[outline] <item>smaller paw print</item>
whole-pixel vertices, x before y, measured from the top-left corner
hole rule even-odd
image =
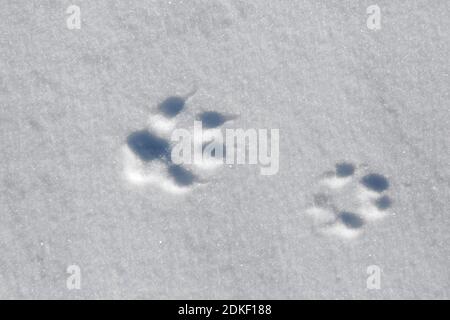
[[[334,170],[325,172],[319,182],[318,190],[313,196],[313,205],[305,211],[313,219],[314,227],[321,232],[328,234],[333,234],[345,238],[354,238],[360,235],[365,227],[372,221],[384,218],[392,204],[392,200],[387,193],[390,185],[388,179],[384,176],[377,173],[369,172],[362,166],[358,169],[353,163],[347,162],[337,163]]]
[[[127,181],[135,185],[154,185],[168,192],[178,194],[190,191],[197,185],[205,183],[205,179],[201,178],[202,171],[216,168],[222,161],[223,154],[215,154],[215,139],[215,135],[221,126],[226,122],[235,118],[213,111],[204,111],[196,115],[196,120],[201,121],[203,126],[203,133],[199,142],[203,147],[201,161],[194,162],[193,165],[178,164],[172,161],[172,153],[174,146],[170,138],[177,126],[181,113],[185,110],[188,99],[196,93],[194,91],[185,96],[172,96],[167,98],[158,105],[156,110],[149,117],[147,128],[135,131],[129,134],[122,149],[123,153],[124,175]],[[211,149],[211,153],[205,152],[207,148]],[[224,145],[220,146],[224,151]]]

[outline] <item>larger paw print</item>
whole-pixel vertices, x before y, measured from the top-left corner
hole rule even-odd
[[[222,163],[222,159],[218,159],[220,155],[215,155],[213,149],[211,157],[207,158],[203,157],[201,162],[197,162],[192,165],[178,164],[174,163],[171,158],[173,147],[170,137],[176,127],[180,114],[185,111],[187,100],[196,92],[183,96],[172,96],[167,98],[159,104],[155,112],[150,115],[147,128],[132,132],[127,138],[123,150],[124,176],[131,183],[137,185],[154,185],[168,192],[178,194],[188,192],[196,186],[205,182],[202,177],[202,171],[217,167],[217,165]],[[200,142],[203,146],[202,155],[205,148],[211,148],[215,133],[220,126],[234,118],[214,111],[205,111],[197,114],[196,119],[202,122],[203,128],[203,134]]]
[[[369,172],[364,168],[358,168],[353,164],[349,162],[341,162],[336,164],[335,169],[324,173],[319,184],[318,190],[313,197],[313,205],[305,211],[312,218],[314,223],[314,227],[325,234],[330,234],[345,238],[351,239],[360,235],[365,227],[371,222],[375,220],[384,218],[392,204],[392,200],[387,193],[390,186],[388,179],[384,176],[377,173]]]

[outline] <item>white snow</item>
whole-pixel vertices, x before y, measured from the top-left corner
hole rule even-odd
[[[81,298],[309,299],[366,299],[419,298],[446,299],[450,298],[450,142],[449,56],[450,2],[445,0],[429,1],[270,1],[206,0],[176,1],[81,1],[81,30],[68,30],[66,9],[72,2],[44,1],[7,1],[0,11],[0,137],[2,156],[0,171],[0,299]],[[167,162],[142,160],[127,146],[127,137],[138,130],[150,130],[166,139],[174,127],[189,129],[197,115],[205,110],[240,116],[225,124],[232,128],[280,129],[280,167],[277,175],[263,177],[254,165],[220,165],[211,170],[189,168],[200,182],[182,187],[167,175]],[[184,110],[173,120],[164,119],[157,112],[158,103],[172,96],[188,97]],[[389,190],[374,193],[360,188],[360,174],[378,173],[389,179]],[[343,159],[356,166],[358,173],[352,178],[322,178]],[[368,30],[366,8],[376,3],[381,8],[381,30]],[[366,288],[367,267],[375,265],[382,269],[380,290]],[[78,265],[82,275],[80,290],[66,288],[67,267]],[[374,199],[386,193],[393,201],[387,211],[374,207]],[[331,207],[318,207],[313,196],[324,188]],[[344,209],[365,221],[361,228],[356,220],[336,219]]]

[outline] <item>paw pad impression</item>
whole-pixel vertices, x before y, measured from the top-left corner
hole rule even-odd
[[[319,183],[318,191],[313,195],[313,205],[306,210],[306,213],[313,219],[314,227],[323,233],[336,235],[345,238],[354,238],[360,235],[365,227],[375,220],[384,218],[392,204],[392,200],[387,193],[390,186],[388,179],[383,175],[376,173],[364,173],[352,163],[348,162],[340,162],[335,165],[335,170],[325,172]]]
[[[124,175],[127,181],[135,185],[155,185],[168,192],[178,194],[188,192],[197,184],[202,182],[199,171],[212,168],[211,163],[196,163],[196,169],[183,165],[174,163],[171,158],[173,145],[170,139],[171,134],[176,128],[180,114],[185,110],[187,101],[195,92],[195,91],[183,97],[179,96],[171,96],[161,102],[149,117],[147,128],[135,131],[129,134],[122,149],[123,153]],[[204,133],[201,143],[208,144],[214,137],[214,129],[235,118],[213,111],[205,111],[197,115],[196,119],[203,121]]]

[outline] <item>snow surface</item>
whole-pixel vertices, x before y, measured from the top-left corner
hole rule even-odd
[[[450,144],[450,66],[450,2],[446,0],[426,1],[376,1],[381,9],[381,30],[373,31],[366,27],[366,8],[375,1],[200,0],[145,1],[77,0],[13,0],[0,3],[0,136],[2,155],[0,174],[0,298],[155,298],[239,299],[360,298],[366,299],[415,298],[449,299],[450,293]],[[280,128],[280,169],[278,175],[262,176],[257,166],[241,165],[219,167],[203,174],[200,183],[175,193],[167,177],[148,177],[125,142],[131,133],[153,126],[165,134],[174,126],[190,128],[197,114],[208,110],[239,116],[223,125],[230,128]],[[337,221],[331,210],[314,204],[314,195],[344,211],[344,206],[360,208],[371,217],[380,217],[356,177],[345,181],[330,174],[342,160],[354,164],[359,174],[380,173],[390,181],[387,192],[393,203],[380,219],[370,219],[360,229],[351,216]],[[190,95],[175,122],[161,119],[157,107],[166,97]],[[73,3],[81,6],[81,30],[68,30],[65,9]],[[367,268],[373,264],[382,268],[380,290],[366,289]],[[68,265],[79,265],[82,275],[81,290],[67,290]],[[164,161],[150,165],[165,167]],[[123,173],[128,167],[131,178]]]

